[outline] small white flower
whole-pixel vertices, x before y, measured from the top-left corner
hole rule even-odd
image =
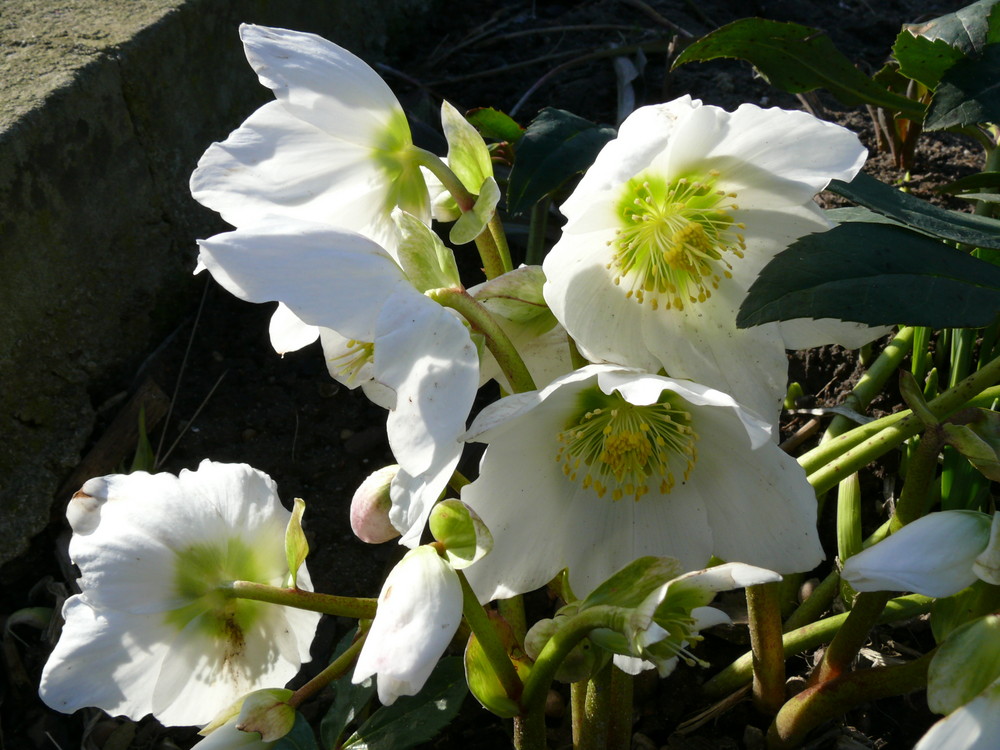
[[[213,144],[204,154],[191,178],[192,195],[202,204],[219,212],[228,223],[242,228],[270,214],[328,223],[361,232],[385,245],[394,230],[389,216],[396,205],[430,223],[429,195],[418,165],[411,159],[412,140],[404,112],[392,92],[374,70],[350,52],[314,34],[243,24],[239,30],[248,60],[263,85],[273,90],[277,100],[261,107],[222,143]]]
[[[914,750],[994,750],[997,745],[997,739],[1000,735],[1000,680],[998,680],[971,701],[957,709],[933,725],[915,746]]]
[[[389,442],[400,468],[392,483],[390,520],[402,534],[401,543],[416,546],[429,513],[456,467],[464,444],[460,440],[478,385],[478,352],[463,321],[419,291],[390,253],[365,236],[324,225],[271,217],[250,227],[200,241],[199,266],[208,269],[218,283],[239,298],[253,302],[280,301],[303,323],[320,328],[328,358],[338,345],[343,353],[328,365],[349,381],[355,373],[367,372],[377,386],[365,388],[368,395],[390,411],[387,424]]]
[[[932,597],[951,596],[980,579],[993,584],[1000,584],[1000,514],[989,515],[973,511],[953,510],[931,513],[908,524],[888,537],[848,559],[843,567],[842,578],[858,591],[910,591]]]
[[[724,394],[701,385],[606,365],[592,365],[557,379],[540,391],[509,396],[486,408],[476,419],[466,438],[488,443],[477,480],[462,489],[462,500],[474,510],[494,535],[496,545],[487,557],[466,572],[481,600],[509,597],[537,588],[568,566],[571,585],[581,597],[632,560],[645,555],[676,557],[685,569],[703,568],[713,554],[725,560],[740,560],[780,572],[806,571],[823,559],[816,529],[816,499],[799,465],[770,441],[768,425]]]
[[[249,690],[286,683],[310,657],[309,648],[321,615],[276,605],[227,597],[223,588],[236,579],[285,587],[289,578],[284,542],[289,513],[279,502],[272,479],[243,464],[220,464],[205,460],[196,471],[182,471],[180,475],[136,473],[91,479],[74,498],[68,514],[74,530],[69,553],[80,569],[80,594],[65,601],[63,633],[43,672],[39,693],[48,706],[67,713],[89,705],[137,720],[150,713],[167,725],[205,724]],[[300,588],[312,589],[305,565],[297,573]]]
[[[456,632],[462,616],[462,592],[457,573],[429,546],[421,546],[410,551],[390,572],[379,595],[377,613],[358,659],[352,681],[357,684],[376,674],[379,699],[384,705],[390,705],[401,695],[415,695],[421,689]]]
[[[863,165],[866,151],[851,132],[803,113],[743,105],[733,114],[685,96],[669,103],[639,108],[622,123],[618,137],[607,144],[561,209],[567,218],[562,237],[544,260],[545,297],[556,316],[590,361],[606,361],[689,379],[723,390],[773,423],[785,392],[787,367],[785,350],[836,342],[853,348],[874,338],[879,331],[835,321],[794,321],[740,330],[735,327],[736,313],[752,282],[771,258],[801,236],[826,230],[831,225],[811,199],[833,179],[850,181]]]

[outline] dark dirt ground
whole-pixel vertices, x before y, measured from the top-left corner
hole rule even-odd
[[[94,404],[108,404],[94,439],[96,443],[130,391],[151,380],[175,401],[170,418],[152,433],[152,443],[178,444],[162,463],[163,470],[193,469],[202,458],[250,463],[275,477],[283,498],[305,497],[312,550],[308,563],[318,590],[345,595],[376,596],[387,568],[402,554],[398,545],[368,546],[354,539],[346,519],[351,493],[367,473],[392,461],[384,435],[385,412],[328,379],[318,346],[278,358],[269,345],[266,326],[272,306],[253,306],[235,300],[209,281],[202,311],[192,309],[188,318],[130,377],[93,384]],[[509,112],[539,79],[546,78],[518,107],[516,117],[525,123],[544,105],[560,107],[600,122],[615,123],[616,84],[610,56],[558,67],[607,46],[642,45],[662,49],[674,26],[696,36],[748,14],[798,22],[828,31],[837,46],[868,72],[880,67],[901,24],[952,12],[966,3],[919,0],[875,0],[743,2],[678,0],[557,2],[512,1],[451,4],[380,69],[416,120],[434,124],[441,95],[461,109],[490,105]],[[70,718],[47,710],[34,695],[52,632],[9,622],[3,640],[7,676],[0,698],[0,750],[28,748],[170,748],[191,746],[190,731],[165,730],[149,718],[138,725],[85,709]],[[678,732],[678,725],[706,708],[697,688],[712,672],[682,667],[666,681],[638,681],[635,748],[759,749],[768,723],[744,700],[694,730]],[[730,61],[688,65],[669,75],[666,52],[649,51],[644,76],[637,83],[637,107],[687,93],[730,109],[745,101],[800,109],[798,99],[770,88],[743,63]],[[909,748],[933,720],[919,694],[856,709],[842,721],[819,730],[808,748]],[[21,608],[56,606],[71,576],[63,554],[68,532],[62,516],[64,497],[54,508],[51,528],[35,540],[29,553],[2,571],[4,617]],[[954,137],[929,136],[922,139],[910,180],[913,192],[928,198],[932,187],[976,170],[980,157],[976,145]],[[834,404],[861,371],[852,355],[829,348],[792,358],[791,378],[801,382],[812,404]],[[469,700],[455,725],[429,746],[444,748],[509,747],[505,727]],[[873,131],[864,109],[852,110],[819,93],[819,114],[853,128],[874,152]],[[721,666],[747,649],[738,627],[720,637],[709,634],[700,654]],[[874,154],[866,168],[888,183],[901,177],[886,154]],[[318,664],[346,623],[327,622],[313,648]],[[909,642],[927,648],[926,626],[918,621],[910,626]],[[552,747],[566,746],[566,728],[554,717]],[[782,427],[788,434],[809,417],[789,417]],[[872,407],[891,411],[896,398],[888,394]],[[434,142],[433,128],[415,125],[418,136]],[[791,660],[790,670],[806,668],[806,656]]]

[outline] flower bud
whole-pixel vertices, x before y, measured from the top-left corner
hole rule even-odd
[[[390,522],[389,517],[391,502],[389,489],[392,481],[399,470],[399,466],[394,464],[382,468],[374,472],[366,478],[354,493],[351,504],[350,517],[352,530],[359,539],[367,543],[377,544],[396,538],[401,534]]]

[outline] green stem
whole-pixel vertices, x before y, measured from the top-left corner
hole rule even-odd
[[[579,735],[574,735],[573,750],[605,750],[608,744],[612,705],[612,693],[611,688],[613,664],[609,663],[587,682],[584,704],[584,714],[581,722]]]
[[[783,634],[783,651],[786,659],[796,654],[829,642],[848,616],[845,612]],[[703,690],[708,698],[719,698],[729,694],[751,682],[752,678],[752,652],[747,652],[705,683]],[[913,594],[892,599],[886,606],[879,620],[880,623],[892,622],[920,615],[929,611],[935,599],[921,595]]]
[[[488,223],[487,228],[494,242],[503,272],[509,272],[513,269],[508,242],[503,225],[498,214],[494,211],[493,215]]]
[[[525,257],[525,265],[540,265],[545,255],[545,240],[549,207],[552,199],[546,196],[532,206],[530,219],[528,239]]]
[[[634,690],[634,677],[613,666],[611,672],[611,711],[607,747],[610,749],[630,747],[633,722]]]
[[[283,588],[246,581],[233,581],[218,588],[227,597],[245,599],[278,604],[321,613],[358,619],[373,619],[376,613],[377,599],[357,598],[337,596],[290,588]]]
[[[903,327],[883,350],[875,361],[844,400],[844,405],[862,414],[871,402],[884,387],[889,378],[899,367],[905,357],[911,350],[915,331],[914,327]],[[831,422],[824,436],[823,441],[831,439],[847,431],[853,422],[843,415],[837,415]]]
[[[493,355],[515,393],[535,390],[535,385],[531,375],[512,342],[489,311],[462,288],[441,288],[427,291],[426,295],[443,306],[456,310],[468,321],[473,328],[484,336],[488,348]]]
[[[817,494],[824,493],[848,476],[921,431],[924,425],[911,414],[896,421],[868,439],[836,457],[831,457],[828,463],[810,474],[808,478]],[[978,396],[984,395],[987,388],[1000,380],[1000,358],[993,361],[928,403],[929,410],[939,419],[946,418]],[[856,432],[852,430],[825,445],[832,445]]]
[[[810,675],[809,682],[814,685],[834,679],[847,672],[858,652],[866,641],[873,625],[877,622],[892,594],[885,592],[864,592],[857,596],[846,619],[823,654],[821,662]]]
[[[509,698],[516,702],[520,701],[524,686],[496,629],[472,589],[462,571],[456,571],[461,584],[463,596],[463,614],[485,655]]]
[[[460,210],[464,213],[471,211],[475,204],[475,196],[469,191],[450,167],[439,157],[434,153],[418,147],[411,147],[416,163],[428,169],[442,184],[455,200]]]
[[[287,702],[291,706],[296,708],[307,699],[316,694],[329,684],[347,673],[364,645],[367,635],[367,630],[359,631],[355,640],[346,650],[324,669],[293,693]]]
[[[785,700],[785,667],[782,643],[782,628],[778,582],[747,586],[745,591],[749,618],[749,628],[753,658],[753,703],[759,712],[769,715],[775,715]]]
[[[786,620],[784,624],[784,632],[790,632],[816,621],[830,605],[837,594],[840,578],[838,570],[833,570],[813,591]]]
[[[852,672],[828,682],[824,682],[808,688],[789,700],[775,719],[768,732],[767,743],[768,750],[789,750],[800,747],[808,732],[827,721],[841,716],[853,706],[892,696],[905,694],[924,687],[927,682],[927,672],[934,651],[904,664]]]
[[[890,532],[896,532],[905,525],[923,516],[929,509],[929,501],[937,469],[938,457],[944,444],[944,429],[938,424],[928,426],[909,461],[904,485],[890,523]]]

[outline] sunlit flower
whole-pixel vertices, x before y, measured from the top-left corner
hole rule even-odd
[[[739,560],[780,572],[807,571],[824,557],[817,536],[815,496],[798,464],[770,441],[768,425],[723,393],[701,385],[605,365],[592,365],[555,380],[543,390],[510,396],[486,408],[476,419],[466,438],[488,444],[477,480],[462,489],[462,500],[477,513],[495,537],[493,552],[466,572],[480,599],[504,598],[538,588],[567,566],[572,586],[581,597],[633,559],[647,555],[676,557],[685,569],[703,568],[713,554],[725,560]]]
[[[421,546],[410,551],[390,572],[379,595],[377,613],[356,664],[353,682],[359,683],[375,674],[379,699],[385,705],[391,704],[401,695],[415,695],[424,684],[457,630],[462,614],[462,592],[457,574],[432,546]]]
[[[344,349],[329,365],[349,377],[365,369],[382,390],[375,394],[377,402],[390,409],[387,425],[389,442],[400,468],[392,482],[390,520],[403,534],[401,542],[410,546],[417,544],[428,514],[456,467],[464,444],[460,440],[478,386],[478,352],[463,321],[420,292],[397,262],[382,247],[366,237],[319,224],[271,218],[249,227],[201,241],[199,261],[227,291],[249,302],[281,301],[302,322],[320,328],[321,335],[337,337]]]
[[[803,113],[745,105],[731,113],[685,96],[669,103],[640,108],[622,123],[618,138],[608,142],[561,210],[568,219],[561,238],[544,261],[546,301],[585,355],[593,361],[606,361],[689,379],[724,391],[772,422],[786,388],[786,350],[836,342],[853,348],[874,338],[879,331],[831,320],[775,323],[741,331],[735,327],[736,313],[749,287],[768,260],[803,235],[828,229],[830,224],[811,199],[833,179],[850,181],[864,162],[866,151],[851,132]]]
[[[933,725],[915,746],[913,750],[993,750],[1000,735],[1000,679],[971,701],[957,709]]]
[[[68,598],[63,609],[65,624],[59,641],[45,667],[40,684],[41,698],[51,707],[67,713],[88,705],[137,720],[150,713],[167,725],[204,724],[251,689],[285,684],[309,658],[309,649],[320,615],[286,607],[230,597],[225,594],[226,585],[237,579],[278,586],[288,585],[289,573],[283,538],[290,513],[280,505],[272,479],[247,465],[203,461],[196,472],[182,471],[179,475],[138,473],[90,479],[74,497],[67,513],[74,531],[69,550],[80,571],[81,594]],[[312,589],[305,565],[298,572],[298,586]]]
[[[888,537],[848,559],[843,566],[842,578],[858,591],[910,591],[933,597],[951,596],[980,579],[1000,586],[1000,514],[989,515],[973,511],[951,510],[932,513],[908,524]]]
[[[403,111],[390,89],[374,70],[350,52],[314,34],[243,24],[239,30],[248,60],[263,85],[273,90],[276,100],[261,107],[223,142],[214,144],[204,153],[191,179],[191,192],[197,201],[220,213],[225,220],[239,228],[255,223],[261,216],[271,214],[327,223],[364,233],[385,245],[393,230],[389,215],[396,205],[430,223],[429,195],[419,167],[412,158],[412,136]]]

